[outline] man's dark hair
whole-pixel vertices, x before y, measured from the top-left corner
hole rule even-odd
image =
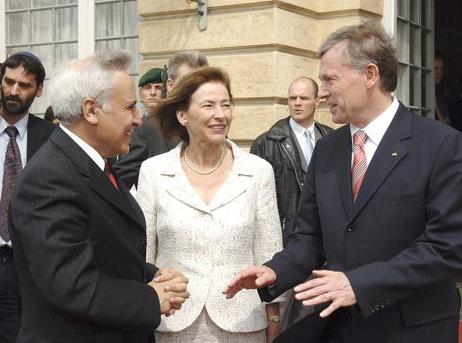
[[[29,56],[21,54],[13,54],[4,61],[1,67],[0,72],[0,79],[2,80],[5,73],[6,68],[14,69],[20,66],[22,66],[27,74],[31,74],[35,75],[35,78],[37,83],[37,87],[43,84],[45,77],[45,70],[43,66],[40,61]]]
[[[444,61],[444,56],[442,52],[440,51],[435,51],[434,56],[434,60],[440,60]]]
[[[183,51],[179,51],[175,52],[173,56],[169,59],[168,64],[168,74],[170,79],[174,81],[178,80],[178,70],[181,66],[185,64],[194,69],[196,69],[208,66],[208,61],[205,55],[202,54],[195,50],[187,50]]]

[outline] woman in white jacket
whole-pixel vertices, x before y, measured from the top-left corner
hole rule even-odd
[[[150,158],[143,163],[139,175],[137,198],[146,218],[147,228],[147,260],[160,268],[167,266],[176,268],[189,278],[188,290],[192,296],[172,317],[164,317],[156,335],[156,342],[212,342],[261,343],[272,340],[278,331],[278,303],[262,304],[255,290],[242,291],[233,300],[226,300],[221,292],[237,270],[253,264],[260,264],[269,259],[282,248],[281,233],[277,210],[273,172],[271,166],[264,160],[241,150],[232,142],[226,139],[232,120],[233,103],[227,74],[216,68],[203,68],[184,77],[174,89],[167,99],[160,104],[156,118],[165,137],[179,136],[182,140],[176,148],[167,153]]]

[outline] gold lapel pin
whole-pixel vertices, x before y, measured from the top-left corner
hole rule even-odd
[[[394,152],[390,155],[393,157],[399,156],[398,155],[398,153],[396,152]]]

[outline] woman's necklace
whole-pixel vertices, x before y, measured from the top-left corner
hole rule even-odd
[[[194,165],[190,160],[188,156],[189,149],[189,145],[185,148],[184,157],[185,164],[196,174],[199,175],[209,175],[216,171],[220,166],[222,163],[224,159],[225,153],[225,148],[223,143],[219,146],[221,147],[221,151],[217,161],[215,165],[209,170],[205,171],[201,170]]]

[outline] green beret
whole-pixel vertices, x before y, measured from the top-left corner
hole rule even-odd
[[[143,75],[139,80],[138,86],[141,87],[148,83],[162,83],[162,77],[163,69],[157,68],[152,68]]]

